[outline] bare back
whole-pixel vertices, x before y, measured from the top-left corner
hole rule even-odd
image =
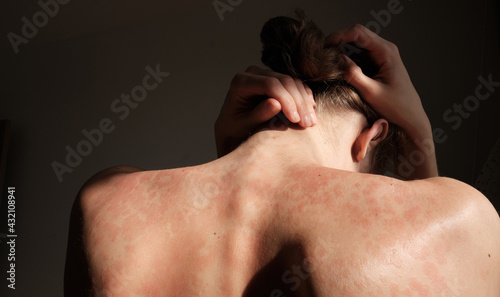
[[[294,166],[278,174],[254,168],[240,168],[235,164],[218,160],[201,166],[161,171],[146,171],[110,175],[105,181],[82,192],[82,203],[85,226],[84,236],[95,296],[494,296],[499,294],[499,243],[497,238],[491,238],[482,226],[498,226],[498,217],[490,212],[482,216],[475,215],[485,209],[486,201],[466,198],[477,194],[474,190],[456,181],[440,178],[422,181],[404,182],[381,176],[361,174],[315,166]]]

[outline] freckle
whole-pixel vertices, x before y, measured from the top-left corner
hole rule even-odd
[[[488,257],[491,257],[490,253],[489,255],[488,253]]]

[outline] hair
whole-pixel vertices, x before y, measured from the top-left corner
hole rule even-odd
[[[275,72],[282,73],[301,80],[309,86],[313,92],[318,112],[326,111],[333,113],[344,110],[356,111],[364,115],[370,126],[381,117],[373,108],[364,101],[356,90],[344,80],[343,61],[339,47],[325,47],[325,37],[323,33],[311,20],[307,19],[303,11],[296,11],[297,19],[282,16],[273,18],[266,22],[260,36],[263,47],[261,61]],[[370,163],[371,173],[383,174],[394,169],[397,165],[399,155],[405,140],[405,135],[402,129],[396,125],[390,123],[386,137],[376,146],[371,156]]]

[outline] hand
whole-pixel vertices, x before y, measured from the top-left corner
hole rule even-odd
[[[376,72],[371,78],[365,75],[359,66],[348,57],[344,55],[345,60],[344,79],[356,88],[365,101],[383,117],[405,130],[410,140],[403,152],[405,158],[409,158],[417,153],[425,159],[415,166],[414,175],[407,177],[411,179],[433,177],[438,175],[430,123],[421,103],[419,96],[415,89],[405,68],[396,45],[380,37],[360,24],[349,28],[329,35],[325,40],[326,46],[337,46],[352,43],[365,51],[371,63],[376,68]]]
[[[261,124],[271,119],[281,111],[290,122],[297,123],[304,128],[312,126],[318,122],[314,110],[315,103],[312,92],[302,81],[283,74],[265,70],[256,66],[251,66],[244,72],[236,74],[232,81],[224,103],[215,124],[215,133],[218,157],[223,156],[233,150],[251,134]]]
[[[345,61],[345,72],[344,79],[356,88],[366,102],[387,120],[403,128],[410,137],[421,137],[423,132],[430,132],[430,123],[424,110],[418,94],[413,86],[407,71],[402,61],[397,48],[394,44],[380,37],[362,25],[356,25],[348,29],[331,34],[326,39],[326,46],[337,46],[341,44],[352,43],[366,52],[372,63],[377,68],[377,73],[371,78],[362,73],[362,69],[348,57],[344,55]]]

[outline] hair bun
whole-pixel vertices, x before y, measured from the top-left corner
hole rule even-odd
[[[283,73],[302,80],[317,81],[337,80],[342,79],[341,61],[338,49],[333,47],[324,48],[324,35],[320,29],[311,21],[307,19],[302,11],[296,11],[297,19],[282,16],[273,18],[266,22],[261,32],[260,36],[263,47],[261,61],[275,72]]]

